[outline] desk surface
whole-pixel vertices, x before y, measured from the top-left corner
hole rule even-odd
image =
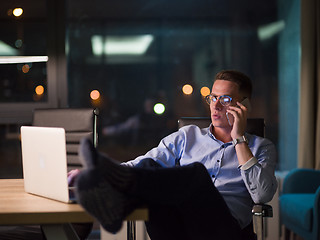
[[[23,179],[0,179],[0,225],[5,225],[36,224],[56,224],[70,222],[76,223],[83,222],[90,222],[94,219],[78,204],[68,204],[53,200],[29,194],[24,191]],[[148,220],[148,209],[137,209],[126,218],[128,220]]]

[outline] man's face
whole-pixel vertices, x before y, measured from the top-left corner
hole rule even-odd
[[[231,105],[236,105],[236,101],[240,101],[241,97],[239,91],[239,87],[237,83],[229,81],[223,80],[216,80],[213,85],[211,93],[211,95],[216,97],[217,99],[221,96],[222,96],[226,95],[231,97],[232,99]],[[226,111],[228,107],[221,104],[222,103],[218,100],[216,102],[211,101],[210,107],[212,124],[215,127],[230,128],[226,115]],[[229,115],[229,119],[234,117],[232,117],[230,113]]]

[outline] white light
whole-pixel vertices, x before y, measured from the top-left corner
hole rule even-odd
[[[0,55],[16,55],[18,54],[18,50],[17,50],[9,45],[2,41],[0,41]]]
[[[48,56],[0,56],[0,64],[7,64],[24,63],[41,62],[47,62],[48,60]]]
[[[280,21],[275,22],[259,27],[257,31],[258,33],[258,37],[261,41],[269,39],[275,35],[280,32],[285,28],[285,24],[284,20],[280,20]]]
[[[104,44],[103,37],[99,35],[94,35],[93,37],[92,35],[91,41],[93,54],[97,56],[101,56],[103,53],[104,48],[103,46]]]
[[[16,17],[20,17],[23,13],[23,9],[21,8],[15,8],[13,11],[13,15]]]
[[[160,103],[156,103],[158,104],[155,104],[153,109],[155,113],[159,115],[164,113],[165,109],[165,108],[164,104]]]
[[[152,35],[139,35],[135,36],[107,36],[105,42],[105,47],[104,51],[106,55],[143,55],[147,50],[154,38]]]

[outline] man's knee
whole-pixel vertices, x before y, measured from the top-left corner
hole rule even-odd
[[[146,159],[142,159],[135,167],[140,168],[162,168],[162,166],[154,160],[151,158],[144,158]]]

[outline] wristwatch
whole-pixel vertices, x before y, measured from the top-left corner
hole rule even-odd
[[[232,143],[234,147],[238,144],[244,142],[248,144],[248,141],[246,137],[245,136],[241,136],[243,137],[237,138],[232,140]]]

